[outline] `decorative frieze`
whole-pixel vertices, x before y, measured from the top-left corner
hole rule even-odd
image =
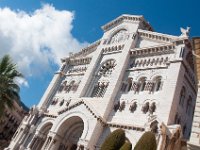
[[[176,36],[169,35],[165,34],[157,33],[158,32],[153,32],[145,30],[138,29],[138,33],[140,37],[153,40],[162,42],[169,43],[173,44],[177,46],[177,45],[186,44],[190,49],[191,47],[190,41],[189,43],[188,41],[188,37]]]
[[[142,131],[140,132],[145,131],[145,128],[137,126],[129,125],[122,124],[116,123],[107,123],[106,125],[109,127],[119,128],[131,130]]]
[[[168,43],[172,41],[174,39],[179,37],[163,34],[155,32],[153,32],[145,30],[138,29],[138,33],[140,37],[142,37],[154,40],[159,41],[167,42]]]
[[[86,57],[86,58],[72,59],[69,60],[69,64],[74,66],[81,65],[90,64],[92,58],[90,57]]]
[[[123,50],[124,46],[124,43],[123,45],[119,45],[113,46],[102,48],[103,55],[104,54],[110,53],[108,54],[115,52],[119,52]]]
[[[142,69],[150,68],[161,67],[167,67],[169,63],[169,57],[167,56],[165,57],[149,58],[140,58],[133,60],[134,61],[130,64],[130,68],[133,69],[137,69],[135,70]]]
[[[154,47],[139,48],[131,49],[130,54],[133,57],[138,56],[136,57],[149,56],[163,54],[175,53],[174,52],[175,46],[172,44],[164,44],[166,45],[152,46]]]
[[[86,66],[79,66],[81,67],[72,68],[68,70],[67,74],[71,74],[84,73],[86,72],[87,68]]]
[[[56,117],[58,116],[54,115],[48,113],[45,113],[44,116],[47,117],[54,118],[58,118]]]
[[[148,77],[143,77],[138,79],[138,81],[133,81],[133,80],[130,76],[127,80],[123,81],[121,88],[122,94],[125,93],[132,91],[135,92],[132,94],[136,94],[141,92],[148,91],[149,94],[154,94],[152,93],[160,91],[162,90],[163,80],[162,82],[162,77],[158,75],[159,76],[154,77],[154,79],[147,81],[146,78]]]
[[[116,113],[119,109],[119,112],[123,111],[128,104],[129,108],[129,109],[131,113],[134,113],[138,107],[137,100],[133,100],[130,104],[130,102],[125,102],[127,101],[123,100],[121,102],[119,101],[114,104],[113,108]],[[147,100],[143,105],[142,103],[141,110],[145,115],[148,111],[151,115],[152,114],[156,111],[156,102],[155,104],[154,100]]]

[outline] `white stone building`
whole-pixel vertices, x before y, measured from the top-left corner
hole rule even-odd
[[[79,52],[62,59],[62,66],[58,72],[57,71],[38,105],[31,110],[29,116],[25,117],[7,149],[20,150],[64,150],[87,149],[92,150],[99,149],[102,143],[108,134],[118,128],[124,129],[128,140],[132,143],[133,148],[136,143],[145,131],[151,130],[156,133],[157,137],[158,149],[163,150],[170,144],[172,148],[180,143],[180,138],[189,139],[191,129],[197,91],[192,55],[192,50],[188,36],[189,30],[182,29],[182,35],[176,36],[154,32],[152,28],[146,20],[142,16],[128,15],[123,15],[101,27],[104,31],[102,38],[85,48]]]

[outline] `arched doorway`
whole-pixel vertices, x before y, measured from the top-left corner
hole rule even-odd
[[[57,134],[61,136],[62,137],[62,141],[60,143],[59,150],[76,150],[78,145],[77,145],[82,135],[84,128],[84,124],[83,120],[80,117],[76,116],[72,116],[74,117],[71,117],[62,123],[62,124],[59,128]]]

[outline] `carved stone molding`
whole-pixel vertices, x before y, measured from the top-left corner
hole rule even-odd
[[[116,52],[119,52],[123,50],[124,47],[124,43],[123,45],[119,45],[115,46],[106,47],[102,49],[103,53],[104,54]]]
[[[175,46],[172,44],[165,44],[163,45],[150,47],[144,48],[139,48],[131,49],[130,54],[133,57],[138,56],[142,57],[140,56],[150,56],[154,55],[165,54],[174,53]]]
[[[72,59],[70,59],[69,64],[75,66],[80,65],[89,64],[90,63],[92,58],[90,57],[85,57],[87,58]]]

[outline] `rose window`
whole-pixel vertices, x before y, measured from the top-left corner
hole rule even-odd
[[[106,77],[110,75],[111,73],[112,75],[112,72],[114,69],[116,65],[116,64],[115,60],[108,60],[107,62],[103,64],[99,71],[99,74],[105,76]]]

